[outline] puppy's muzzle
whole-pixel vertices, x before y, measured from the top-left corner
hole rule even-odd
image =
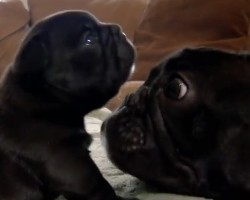
[[[122,29],[119,25],[113,24],[105,24],[104,26],[103,24],[104,32],[106,32],[105,36],[106,35],[107,36],[111,34],[113,35],[113,37],[117,40],[115,41],[123,40],[127,40],[127,38],[125,34],[122,30]]]

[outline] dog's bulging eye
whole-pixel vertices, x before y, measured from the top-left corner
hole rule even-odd
[[[81,43],[81,44],[85,46],[89,46],[94,44],[98,42],[99,39],[97,35],[90,33],[88,33],[84,35],[82,40]]]
[[[167,85],[164,90],[165,95],[170,98],[178,100],[182,99],[186,94],[188,90],[187,85],[179,78],[175,78],[171,80]]]

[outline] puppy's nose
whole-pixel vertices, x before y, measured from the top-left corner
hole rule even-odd
[[[111,32],[114,36],[116,36],[120,39],[125,39],[126,37],[126,35],[122,30],[121,26],[115,24],[113,25],[109,25],[109,28]]]
[[[123,31],[121,31],[121,27],[118,25],[110,25],[110,28],[113,34],[119,34]]]

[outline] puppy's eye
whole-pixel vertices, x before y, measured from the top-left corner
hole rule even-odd
[[[99,39],[97,35],[90,32],[86,34],[85,34],[82,39],[81,44],[85,46],[89,46],[97,43]]]
[[[167,85],[164,90],[165,95],[170,98],[178,100],[183,98],[186,94],[188,90],[187,85],[182,81],[183,80],[179,78],[175,78],[171,80]]]

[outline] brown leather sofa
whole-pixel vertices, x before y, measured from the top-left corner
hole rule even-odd
[[[27,7],[26,9],[21,2],[26,0],[5,0],[0,2],[0,74],[2,74],[7,65],[11,62],[20,43],[24,35],[32,25],[44,17],[55,12],[67,9],[83,9],[91,12],[104,22],[112,22],[120,24],[127,35],[133,42],[137,51],[136,69],[134,74],[131,78],[122,88],[119,94],[107,105],[112,111],[117,106],[126,94],[135,90],[146,79],[151,68],[157,64],[164,57],[177,50],[185,47],[206,46],[239,51],[246,51],[250,49],[250,0],[212,0],[208,1],[192,0],[121,0],[27,0]]]

